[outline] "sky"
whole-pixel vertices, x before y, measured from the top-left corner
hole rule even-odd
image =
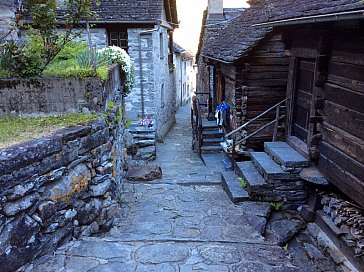
[[[174,40],[184,48],[190,50],[194,53],[196,53],[198,44],[201,27],[203,12],[206,9],[208,0],[177,0],[178,14],[180,25],[179,29],[175,30],[174,36]],[[246,0],[224,0],[224,8],[228,8],[241,7],[246,6]]]

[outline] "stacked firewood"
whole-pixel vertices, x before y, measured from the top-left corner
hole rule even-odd
[[[353,248],[357,257],[364,257],[364,209],[354,203],[350,202],[335,194],[323,194],[321,202],[324,206],[324,212],[331,217],[334,224],[339,229],[339,233],[349,247]]]

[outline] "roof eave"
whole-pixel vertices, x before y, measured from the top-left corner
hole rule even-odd
[[[90,21],[90,23],[95,24],[160,24],[160,20],[156,20],[142,21],[136,21],[118,20],[105,20],[103,21],[97,20],[93,21]]]
[[[354,11],[336,13],[313,16],[309,16],[300,18],[295,18],[270,22],[251,25],[254,27],[263,26],[282,26],[293,25],[304,24],[317,23],[324,22],[343,21],[347,20],[364,19],[364,10],[358,10]]]
[[[202,54],[201,55],[201,56],[212,60],[226,64],[233,64],[236,62],[234,61],[229,61],[221,59],[216,58]]]

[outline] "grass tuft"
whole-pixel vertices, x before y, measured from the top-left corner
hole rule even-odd
[[[93,114],[89,115],[83,114],[67,114],[69,115],[64,115],[48,117],[37,117],[31,118],[7,116],[3,117],[0,117],[0,150],[11,146],[15,144],[21,143],[41,137],[63,128],[68,127],[83,125],[89,121],[97,119],[99,115]]]

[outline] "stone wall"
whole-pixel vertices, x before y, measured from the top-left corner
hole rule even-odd
[[[51,135],[9,148],[0,151],[0,263],[1,271],[13,271],[30,261],[53,250],[63,243],[67,242],[74,237],[87,236],[110,229],[118,213],[118,203],[122,187],[121,180],[123,160],[123,139],[124,127],[120,117],[120,108],[122,103],[120,75],[115,79],[112,74],[109,79],[103,86],[103,90],[107,90],[105,104],[110,106],[111,100],[114,106],[108,109],[104,117],[83,126],[63,129]]]
[[[25,116],[32,115],[50,115],[67,113],[94,112],[99,112],[104,111],[109,92],[105,89],[105,85],[101,83],[98,78],[81,78],[72,77],[68,78],[48,78],[26,79],[0,79],[0,115],[13,114]],[[114,80],[120,78],[120,67],[115,65],[110,73]]]
[[[92,28],[90,29],[92,44],[98,48],[103,48],[108,47],[108,41],[107,32],[105,28]],[[83,42],[87,42],[88,44],[88,35],[86,31],[83,31],[79,39],[78,40]]]
[[[174,73],[169,70],[168,59],[168,40],[167,29],[160,27],[156,31],[141,35],[142,63],[143,84],[144,92],[144,102],[145,116],[155,120],[156,137],[163,138],[175,122],[175,116],[176,107],[175,102],[176,91]],[[141,83],[140,70],[139,45],[139,33],[150,29],[136,29],[128,28],[129,54],[135,65],[135,87],[126,99],[126,113],[127,119],[137,122],[141,119],[142,113]]]
[[[9,25],[11,21],[15,14],[14,3],[14,1],[12,0],[1,0],[0,3],[0,37],[2,37],[4,33],[7,33],[8,31]]]
[[[190,99],[193,92],[195,92],[195,84],[196,74],[193,65],[193,59],[187,59],[182,56],[178,53],[174,53],[174,62],[175,70],[174,70],[176,82],[176,107],[177,109],[181,107],[187,103]]]

